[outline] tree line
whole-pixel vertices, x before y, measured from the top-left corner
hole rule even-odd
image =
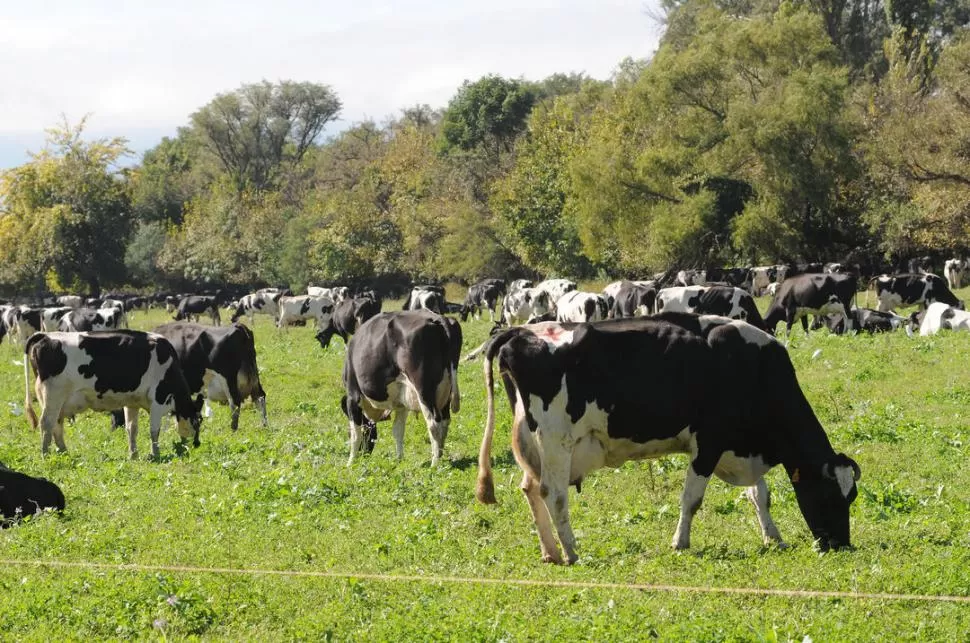
[[[389,275],[417,281],[470,280],[499,275],[556,275],[576,278],[638,276],[674,267],[702,267],[814,260],[889,261],[934,250],[964,253],[970,241],[970,0],[664,0],[662,41],[651,60],[622,60],[609,80],[564,72],[539,81],[488,76],[461,84],[446,107],[411,106],[383,122],[361,122],[322,142],[321,131],[340,116],[341,100],[330,86],[306,82],[257,82],[217,96],[131,166],[125,138],[86,140],[83,123],[63,123],[48,131],[48,146],[0,177],[0,290],[98,292],[102,287],[193,288],[222,285],[359,283]]]

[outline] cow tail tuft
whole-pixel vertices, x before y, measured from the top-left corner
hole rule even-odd
[[[487,406],[486,424],[479,456],[479,470],[476,491],[476,497],[482,504],[497,504],[495,495],[493,478],[491,468],[490,455],[494,431],[495,417],[493,366],[494,354],[489,354],[484,364],[484,370]]]

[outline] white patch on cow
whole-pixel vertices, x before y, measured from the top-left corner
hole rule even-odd
[[[538,338],[555,348],[572,342],[574,331],[563,328],[558,322],[542,322],[533,324],[528,327]]]
[[[722,455],[715,468],[714,473],[727,483],[738,486],[753,486],[771,467],[765,463],[761,455],[739,457],[732,451],[726,451]]]
[[[843,496],[847,498],[851,491],[855,485],[854,475],[854,471],[852,467],[847,465],[833,467],[834,475]]]
[[[760,346],[765,346],[774,343],[777,341],[774,337],[744,321],[734,320],[729,324],[737,329],[739,333],[746,342],[750,344],[754,344]]]

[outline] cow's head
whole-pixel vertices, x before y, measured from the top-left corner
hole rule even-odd
[[[180,437],[184,439],[192,438],[194,447],[200,446],[200,437],[199,437],[202,418],[201,412],[204,404],[204,397],[200,394],[193,400],[191,400],[191,411],[186,415],[180,412],[176,412],[177,427],[177,431]]]
[[[791,472],[792,482],[800,509],[819,547],[823,551],[850,547],[849,507],[857,495],[856,481],[861,477],[861,469],[855,461],[843,454],[834,454],[820,466],[797,468]]]

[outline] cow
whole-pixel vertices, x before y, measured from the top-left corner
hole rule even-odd
[[[547,279],[534,286],[538,289],[549,293],[549,299],[553,306],[567,293],[577,289],[577,284],[571,280],[565,279]]]
[[[752,278],[751,268],[734,267],[732,268],[707,268],[705,272],[706,283],[715,282],[720,282],[733,287],[749,289]]]
[[[590,324],[545,323],[505,330],[487,347],[485,364],[486,422],[480,453],[476,496],[482,503],[495,503],[490,457],[495,418],[493,364],[496,360],[513,410],[512,453],[524,473],[521,485],[537,528],[543,561],[568,565],[578,560],[569,519],[568,486],[580,487],[585,476],[602,466],[618,467],[628,460],[657,457],[678,452],[691,457],[681,498],[680,518],[671,545],[680,551],[689,547],[691,522],[702,501],[708,481],[714,474],[730,484],[748,487],[747,496],[754,504],[765,544],[783,540],[769,513],[769,493],[763,475],[780,463],[793,486],[798,505],[821,550],[850,547],[849,506],[857,495],[856,482],[862,474],[858,465],[846,455],[835,452],[799,385],[787,350],[771,336],[742,321],[713,316],[667,313],[650,318],[612,320]],[[749,395],[752,388],[766,393],[762,398]],[[552,530],[554,525],[564,552],[563,557]]]
[[[164,414],[175,413],[179,435],[184,439],[192,438],[195,445],[199,444],[201,396],[193,401],[174,348],[163,336],[139,331],[115,330],[90,333],[35,333],[25,344],[24,374],[25,380],[25,408],[31,427],[38,428],[38,420],[32,405],[30,369],[35,373],[35,389],[42,408],[39,424],[42,436],[41,450],[44,455],[48,452],[52,438],[59,451],[66,451],[63,430],[63,420],[87,409],[112,411],[123,408],[131,458],[137,458],[138,408],[149,411],[152,456],[157,459],[159,455],[158,438]]]
[[[206,400],[228,404],[231,415],[231,430],[236,431],[238,427],[240,407],[244,399],[249,397],[261,414],[263,427],[267,426],[266,397],[260,380],[253,332],[246,326],[237,322],[225,327],[216,327],[180,322],[171,322],[155,328],[154,332],[166,338],[175,349],[191,395],[203,394]]]
[[[924,336],[933,335],[942,330],[961,330],[970,331],[970,313],[942,302],[932,302],[927,308],[919,325],[919,335]]]
[[[751,294],[756,297],[763,295],[771,284],[777,281],[778,277],[778,266],[758,266],[751,269]]]
[[[904,327],[909,334],[909,319],[891,312],[885,312],[864,308],[851,308],[850,313],[853,328],[860,332],[872,334],[879,332],[891,332]],[[831,332],[838,334],[846,333],[845,324],[845,318],[840,315],[831,315],[826,318],[826,323]]]
[[[420,412],[424,418],[431,438],[432,466],[437,464],[442,454],[452,412],[458,412],[460,405],[457,371],[462,341],[462,333],[459,321],[428,311],[382,312],[363,324],[349,342],[343,370],[343,381],[346,391],[345,412],[350,420],[350,453],[348,465],[352,464],[364,438],[365,417],[374,423],[394,415],[393,430],[399,460],[403,457],[403,442],[406,419],[409,412]]]
[[[846,318],[847,331],[853,330],[852,321],[848,314],[852,307],[852,301],[856,291],[856,281],[853,276],[837,274],[804,273],[786,279],[781,285],[772,300],[764,317],[765,328],[773,335],[778,322],[785,320],[789,337],[793,326],[800,318],[804,331],[808,333],[808,324],[807,315],[811,313],[820,316],[837,314]]]
[[[331,299],[335,305],[338,304],[350,295],[350,288],[345,286],[340,286],[328,288],[311,286],[307,286],[307,295],[315,297],[327,297]]]
[[[526,288],[511,292],[503,300],[502,323],[509,326],[552,311],[554,310],[549,292],[536,288]]]
[[[0,527],[7,527],[28,516],[47,510],[63,511],[65,507],[65,499],[60,487],[44,478],[33,477],[10,469],[0,463]]]
[[[556,303],[556,321],[579,322],[588,322],[606,319],[608,312],[608,306],[605,298],[601,294],[573,290],[563,295]]]
[[[404,303],[403,310],[416,310],[427,309],[442,315],[445,311],[445,295],[444,288],[440,286],[428,285],[421,285],[413,287],[408,298]]]
[[[333,301],[325,297],[314,297],[307,295],[299,296],[284,296],[279,299],[280,316],[276,326],[280,329],[284,329],[290,325],[294,325],[308,321],[315,321],[317,331],[321,331],[329,325],[334,309]]]
[[[279,301],[281,297],[285,296],[282,291],[269,292],[262,290],[244,296],[240,299],[233,312],[229,320],[233,323],[237,321],[244,315],[248,315],[251,326],[253,324],[255,314],[265,314],[273,317],[274,322],[278,320],[280,312],[279,309]]]
[[[13,325],[10,332],[22,342],[27,340],[34,333],[41,331],[42,327],[42,317],[44,308],[35,308],[21,305],[17,310]]]
[[[56,303],[60,306],[64,307],[77,308],[81,307],[84,303],[84,297],[73,295],[63,295],[56,298]]]
[[[63,332],[81,332],[107,330],[120,328],[123,313],[115,308],[100,309],[81,308],[72,310],[60,317],[56,330]]]
[[[913,274],[931,274],[934,272],[933,267],[934,262],[932,256],[925,255],[918,257],[914,257],[908,260],[906,264],[907,272]]]
[[[769,284],[764,293],[766,295],[773,298],[777,293],[777,291],[781,284],[778,282],[774,282]]]
[[[963,275],[968,266],[967,261],[956,258],[952,258],[945,261],[944,266],[944,276],[948,283],[950,289],[953,290],[961,288]]]
[[[707,281],[706,270],[701,270],[689,269],[687,270],[679,270],[676,274],[674,281],[674,285],[683,287],[697,285],[702,285]]]
[[[137,311],[147,312],[150,305],[150,299],[142,296],[132,296],[124,299],[124,311],[127,313]]]
[[[340,336],[346,345],[351,337],[363,323],[381,312],[382,304],[381,300],[376,297],[358,297],[350,299],[346,299],[335,306],[329,325],[324,329],[318,332],[315,336],[322,348],[327,349],[334,334]]]
[[[499,280],[488,280],[472,285],[469,289],[459,313],[461,321],[466,321],[470,312],[476,319],[480,318],[482,308],[487,309],[490,316],[490,321],[494,322],[494,316],[496,305],[504,290],[504,283]]]
[[[751,295],[743,289],[729,286],[691,286],[687,287],[674,287],[662,289],[656,294],[656,312],[680,312],[718,315],[733,319],[743,320],[765,331],[764,321]]]
[[[43,308],[41,314],[41,331],[49,331],[58,330],[60,319],[75,309],[71,307],[55,307],[51,308]]]
[[[656,302],[657,290],[652,284],[655,282],[637,282],[623,281],[615,294],[610,312],[610,318],[621,318],[650,315],[654,312]]]
[[[507,294],[510,294],[528,288],[534,287],[534,282],[530,280],[524,279],[516,279],[509,284]]]
[[[906,306],[920,305],[924,308],[935,301],[939,301],[958,308],[963,308],[963,302],[957,299],[942,278],[936,275],[927,273],[914,274],[884,275],[873,278],[869,283],[869,288],[875,285],[876,296],[878,301],[877,310],[885,312]],[[868,302],[868,288],[866,298]]]
[[[174,321],[181,321],[198,322],[201,315],[207,314],[211,320],[213,324],[217,326],[221,324],[221,317],[219,311],[219,303],[215,296],[195,295],[183,297],[179,302],[174,319]]]

